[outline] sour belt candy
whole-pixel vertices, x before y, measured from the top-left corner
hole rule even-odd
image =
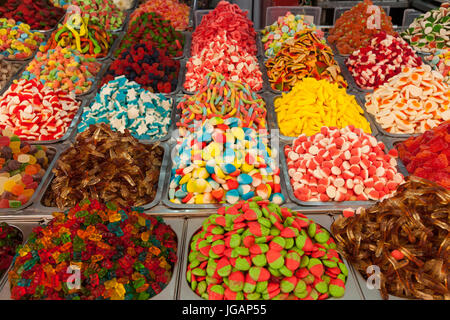
[[[414,49],[420,52],[434,52],[438,49],[450,48],[450,26],[449,22],[450,12],[450,3],[446,3],[442,3],[440,7],[432,10],[415,19],[405,31],[401,33],[401,36],[409,42]]]
[[[55,49],[51,49],[44,53],[38,52],[35,57],[30,63],[22,75],[22,79],[36,79],[43,83],[46,87],[52,88],[56,90],[60,89],[65,91],[72,92],[78,95],[88,92],[91,88],[95,80],[96,75],[100,69],[101,65],[96,59],[87,57],[75,50],[70,48],[62,48],[58,45]]]
[[[257,130],[266,128],[266,118],[267,112],[264,101],[261,96],[252,91],[248,84],[239,82],[226,81],[223,75],[214,72],[206,76],[201,88],[193,95],[185,95],[179,102],[177,106],[181,113],[179,122],[177,122],[177,126],[187,128],[193,132],[196,120],[203,122],[207,119],[214,117],[220,117],[224,119],[232,117],[236,117],[240,119],[245,127],[249,127]]]
[[[14,20],[26,23],[34,30],[48,30],[53,28],[64,15],[65,11],[50,4],[48,0],[8,0],[0,6],[0,18],[14,19]]]
[[[374,35],[382,31],[394,36],[398,35],[393,29],[393,27],[390,16],[386,15],[384,9],[378,6],[374,6],[372,1],[368,0],[364,0],[342,14],[343,15],[336,20],[334,27],[329,31],[328,42],[335,45],[340,53],[345,55],[350,54],[355,50],[369,45],[371,40]]]
[[[34,141],[56,140],[64,136],[80,106],[81,102],[76,100],[74,95],[61,90],[54,90],[47,87],[35,79],[31,80],[20,79],[17,83],[13,83],[4,93],[0,98],[0,129],[10,128],[17,136],[23,139]]]
[[[153,12],[149,12],[134,17],[130,22],[125,36],[122,40],[119,47],[114,54],[116,58],[124,51],[137,44],[142,43],[150,45],[157,48],[166,50],[169,55],[173,57],[181,57],[183,54],[183,47],[185,43],[184,35],[173,28],[168,20],[164,20],[161,16]]]
[[[104,204],[94,200],[84,200],[68,211],[52,213],[54,217],[47,225],[34,228],[26,244],[18,250],[9,278],[12,299],[31,300],[147,300],[161,292],[168,284],[173,275],[174,266],[177,261],[177,241],[175,232],[161,219],[145,215],[142,208],[121,207],[111,202]],[[80,276],[78,289],[70,289],[67,283],[72,284],[71,275],[77,272]]]
[[[46,44],[40,47],[40,51],[45,52],[50,49],[54,49],[58,46],[65,48],[67,47],[78,50],[82,54],[97,58],[102,58],[108,55],[111,46],[114,40],[110,33],[87,17],[81,18],[81,16],[75,14],[70,16],[65,24],[61,25],[53,32]]]
[[[0,256],[0,278],[2,278],[4,274],[8,269],[13,260],[13,258],[15,255],[17,247],[22,244],[23,240],[23,234],[19,229],[4,222],[0,222],[0,252],[3,252]]]
[[[138,139],[158,139],[167,135],[169,127],[171,123],[172,99],[168,98],[161,94],[155,94],[143,89],[135,82],[127,80],[123,75],[110,81],[102,87],[89,107],[84,110],[81,122],[78,127],[78,132],[83,132],[92,124],[103,122],[109,124],[115,130],[123,133],[127,128],[133,136]]]
[[[140,143],[127,131],[123,134],[113,130],[104,123],[90,125],[89,129],[77,135],[75,142],[65,151],[61,155],[56,166],[53,170],[55,176],[43,198],[43,205],[62,208],[74,206],[78,201],[88,198],[98,199],[102,201],[113,201],[125,206],[129,205],[138,206],[150,203],[155,198],[164,149],[157,144],[149,145]]]
[[[396,151],[391,151],[385,155],[385,146],[374,137],[363,132],[359,129],[352,126],[348,126],[342,129],[322,127],[320,133],[310,137],[301,134],[292,144],[285,147],[285,153],[290,181],[296,197],[302,201],[352,201],[379,200],[391,195],[404,180],[403,175],[397,171]]]
[[[186,64],[186,80],[184,84],[184,88],[192,92],[200,89],[207,74],[214,71],[223,75],[226,80],[236,81],[240,81],[249,85],[253,91],[257,91],[261,90],[263,85],[262,74],[259,68],[257,58],[243,51],[236,40],[229,38],[229,34],[225,30],[218,33],[214,39],[196,55],[190,58]]]
[[[351,125],[362,129],[367,133],[372,133],[370,125],[364,116],[364,112],[357,102],[354,96],[347,94],[345,89],[340,87],[335,83],[330,83],[326,80],[317,80],[313,78],[304,78],[296,83],[290,92],[282,94],[282,98],[276,98],[274,101],[275,112],[277,113],[278,126],[282,134],[286,136],[296,137],[303,133],[309,136],[319,132],[322,126],[342,128]]]
[[[448,222],[450,218],[450,191],[428,181],[411,175],[404,185],[400,186],[395,196],[366,209],[362,208],[360,214],[347,218],[340,217],[332,226],[331,230],[336,239],[338,249],[364,278],[370,280],[369,266],[377,266],[381,275],[379,282],[379,288],[382,299],[388,299],[390,294],[398,297],[411,299],[440,300],[448,300],[450,296],[448,285],[449,272],[448,263],[448,249],[447,245],[449,237]]]
[[[17,72],[21,67],[21,64],[19,64],[11,62],[5,60],[4,56],[0,56],[0,90],[4,89],[8,82]]]
[[[450,100],[450,88],[448,84],[444,82],[442,74],[436,71],[432,71],[430,66],[426,65],[415,68],[404,67],[401,73],[393,77],[387,82],[378,88],[371,94],[366,95],[366,110],[375,116],[376,120],[384,130],[391,133],[398,134],[403,134],[422,133],[438,125],[443,121],[450,119],[449,98]]]
[[[433,181],[450,190],[450,172],[449,167],[450,159],[450,121],[447,121],[417,137],[412,137],[396,145],[398,150],[399,156],[405,165],[408,172],[416,176]]]
[[[190,7],[184,3],[177,0],[151,0],[153,1],[148,1],[140,5],[131,15],[131,19],[134,19],[135,17],[147,12],[154,12],[162,16],[164,19],[169,20],[172,26],[176,30],[184,30],[188,28],[189,22]]]
[[[47,149],[47,147],[38,145],[31,145],[15,135],[9,130],[4,130],[0,136],[0,163],[1,167],[0,174],[0,208],[18,208],[27,203],[33,195],[41,182],[47,168],[55,153],[52,149]],[[0,245],[2,240],[0,236]]]
[[[444,77],[444,81],[448,84],[450,84],[450,48],[445,49],[441,50],[436,50],[436,52],[427,56],[423,58],[426,63],[432,66],[433,70],[436,70],[441,73]]]
[[[257,54],[256,37],[256,33],[253,27],[253,23],[247,16],[247,12],[242,11],[237,4],[231,4],[226,1],[220,1],[214,10],[203,16],[201,22],[196,28],[192,35],[191,52],[192,56],[196,55],[205,47],[210,43],[221,30],[225,30],[229,35],[229,37],[237,41],[242,51],[254,56]]]
[[[364,89],[372,89],[376,88],[391,78],[391,77],[400,73],[403,67],[416,67],[421,65],[422,61],[402,38],[392,36],[382,32],[372,38],[370,45],[354,51],[346,61],[347,68],[353,76],[355,81],[358,86]]]
[[[118,76],[125,75],[131,81],[135,81],[147,90],[154,92],[169,93],[175,91],[177,87],[180,68],[180,64],[179,60],[174,60],[165,49],[159,49],[150,43],[142,43],[136,44],[122,52],[118,58],[112,62],[102,81],[102,85],[108,82]]]
[[[260,132],[248,127],[238,118],[231,118],[223,119],[215,117],[205,121],[194,133],[184,134],[180,131],[175,148],[175,155],[172,160],[172,174],[169,187],[169,200],[178,204],[235,203],[241,199],[248,199],[256,195],[280,204],[285,200],[281,193],[279,169],[275,160],[275,151],[270,150],[267,145],[266,130]]]
[[[261,32],[262,36],[261,40],[264,46],[265,56],[272,57],[277,54],[285,40],[293,37],[295,33],[306,29],[313,29],[319,39],[321,39],[325,36],[321,30],[317,30],[314,24],[304,20],[304,15],[295,15],[290,12],[286,12],[285,16],[281,16],[271,25],[264,28]],[[323,38],[322,43],[324,44],[326,43]]]
[[[329,232],[320,225],[302,214],[256,197],[248,201],[241,201],[234,205],[219,208],[217,213],[210,216],[204,221],[202,227],[191,239],[186,274],[186,278],[192,290],[204,299],[215,300],[321,300],[329,298],[339,298],[345,295],[345,285],[349,271],[336,250],[336,244]]]
[[[16,22],[12,19],[0,18],[0,54],[10,59],[18,59],[16,60],[26,59],[32,56],[32,55],[44,38],[44,34],[30,30],[30,26],[21,22]]]
[[[280,50],[274,57],[268,59],[265,64],[267,68],[267,74],[272,88],[276,90],[285,91],[290,91],[297,81],[307,77],[312,77],[318,80],[324,79],[338,84],[342,87],[346,88],[347,84],[343,77],[339,66],[334,59],[331,48],[321,42],[317,37],[314,31],[308,30],[297,32],[294,37],[285,41]]]

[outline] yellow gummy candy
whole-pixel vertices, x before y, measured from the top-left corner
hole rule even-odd
[[[358,104],[354,96],[348,94],[344,88],[339,88],[337,84],[328,82],[327,80],[317,80],[313,78],[304,78],[295,85],[289,93],[283,93],[282,97],[278,98],[274,102],[275,109],[280,130],[283,135],[296,137],[303,133],[310,136],[319,132],[321,127],[326,126],[328,127],[333,126],[341,128],[351,125],[361,129],[365,132],[370,134],[371,130],[369,122],[365,119],[363,110]]]

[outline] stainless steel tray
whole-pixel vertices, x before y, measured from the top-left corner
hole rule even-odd
[[[181,218],[164,217],[163,219],[167,225],[169,225],[176,234],[177,238],[177,254],[178,260],[174,266],[172,276],[167,285],[159,294],[149,299],[150,300],[175,300],[177,295],[177,285],[179,281],[180,266],[183,262],[184,254],[183,256],[185,232],[185,220]],[[24,243],[27,240],[33,228],[37,226],[43,222],[41,218],[41,221],[29,220],[32,222],[12,222],[11,225],[16,226],[24,233]],[[10,287],[7,272],[0,282],[0,300],[11,300]],[[1,218],[0,221],[4,221]],[[8,269],[10,270],[12,266]]]
[[[0,222],[5,222],[12,226],[21,231],[22,235],[22,244],[26,243],[31,233],[33,228],[43,223],[43,219],[39,218],[28,218],[24,217],[16,219],[6,218],[0,218]],[[7,300],[10,296],[10,291],[8,277],[8,272],[11,270],[12,266],[11,264],[7,270],[0,279],[0,300]]]
[[[146,211],[148,211],[159,203],[161,199],[161,195],[163,192],[165,185],[168,164],[170,160],[170,152],[169,146],[165,143],[158,143],[164,150],[163,156],[157,188],[156,194],[154,199],[150,203],[140,206]],[[32,209],[34,211],[28,214],[36,213],[43,216],[50,215],[54,212],[60,212],[66,210],[70,208],[64,208],[60,209],[56,207],[48,207],[43,204],[42,201],[45,194],[50,187],[55,175],[52,171],[47,178],[41,189],[39,193],[38,199],[35,203]],[[66,144],[61,149],[61,151],[58,155],[58,160],[62,153],[72,146],[70,144]],[[141,142],[144,144],[151,144],[147,143]]]
[[[191,289],[186,278],[186,273],[190,248],[190,244],[193,236],[201,227],[204,219],[200,218],[191,218],[187,220],[184,256],[179,284],[178,300],[204,300],[193,291]],[[343,257],[342,259],[349,271],[345,286],[345,293],[343,297],[338,299],[332,298],[329,300],[365,300],[358,285],[350,265]],[[316,215],[312,214],[306,216],[319,224],[329,231],[332,223],[332,218],[327,215]]]
[[[367,207],[372,205],[377,202],[372,200],[362,201],[346,201],[338,202],[332,201],[328,202],[314,201],[301,201],[295,197],[288,172],[286,158],[284,154],[284,146],[282,146],[282,150],[283,150],[280,154],[281,167],[286,184],[289,197],[291,201],[301,206],[307,206],[321,207],[328,210],[337,209],[354,208],[363,207]],[[397,170],[405,176],[409,175],[401,160],[397,158]],[[377,139],[385,144],[386,149],[384,150],[389,151],[393,146],[382,139]]]

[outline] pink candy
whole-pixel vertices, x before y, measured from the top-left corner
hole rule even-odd
[[[236,40],[232,39],[228,36],[227,32],[223,30],[217,34],[213,40],[196,55],[190,58],[186,65],[186,80],[184,84],[185,89],[191,91],[196,91],[201,88],[203,81],[208,73],[215,71],[224,75],[227,81],[241,81],[247,83],[255,91],[261,90],[263,82],[262,78],[262,74],[259,68],[257,58],[243,51]]]
[[[342,129],[338,129],[334,127],[322,127],[321,132],[309,137],[301,134],[292,144],[285,147],[285,154],[287,161],[288,172],[295,197],[302,201],[355,201],[380,200],[391,195],[404,180],[403,175],[397,171],[396,151],[391,151],[386,155],[384,151],[385,146],[374,137],[365,133],[360,129],[353,126],[348,126]]]

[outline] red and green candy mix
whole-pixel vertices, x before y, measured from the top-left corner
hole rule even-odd
[[[31,30],[49,30],[56,26],[57,24],[65,14],[65,10],[55,7],[47,0],[7,0],[6,3],[0,6],[0,18],[15,19],[13,20],[23,22],[31,26]]]
[[[117,57],[123,52],[136,44],[142,43],[149,44],[154,47],[161,49],[165,49],[170,56],[175,57],[181,57],[183,54],[183,48],[185,40],[183,34],[173,28],[169,20],[165,20],[158,14],[154,12],[150,12],[148,13],[144,13],[131,19],[125,36],[121,42],[119,47],[114,54]]]
[[[95,200],[83,200],[71,209],[63,213],[57,212],[53,213],[54,218],[45,226],[36,227],[25,245],[18,248],[13,267],[9,274],[12,299],[91,300],[97,299],[116,300],[146,300],[156,295],[163,290],[171,278],[174,265],[177,261],[177,242],[175,233],[162,219],[145,215],[140,208],[122,208],[110,202],[103,204]],[[73,271],[78,266],[81,276],[79,289],[70,286],[72,273],[68,272],[70,266]]]
[[[188,257],[189,261],[186,276],[192,290],[204,299],[215,300],[264,300],[279,299],[322,300],[331,297],[339,298],[344,295],[348,269],[337,253],[335,241],[326,230],[302,214],[277,205],[259,197],[246,201],[241,201],[232,206],[222,207],[214,214],[205,220],[202,227],[192,238]]]

